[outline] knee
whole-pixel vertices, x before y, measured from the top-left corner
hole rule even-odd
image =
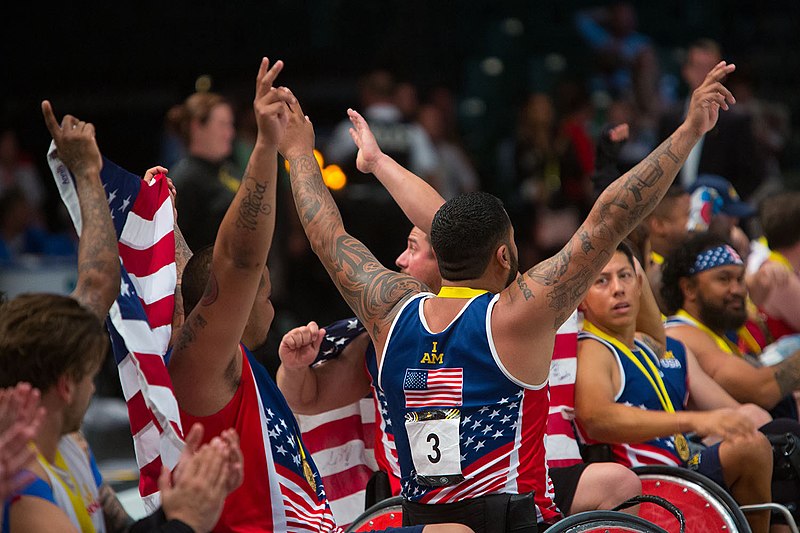
[[[762,468],[768,463],[771,467],[773,455],[771,444],[765,435],[760,432],[754,432],[746,435],[742,435],[727,439],[721,445],[728,447],[728,453],[744,463],[742,465],[750,465],[756,468]]]
[[[603,472],[604,486],[601,488],[609,493],[609,499],[613,498],[617,503],[615,505],[642,494],[642,486],[640,477],[630,469],[622,465],[615,463],[606,463],[606,470]]]

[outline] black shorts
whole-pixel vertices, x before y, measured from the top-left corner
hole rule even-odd
[[[568,467],[556,468],[549,469],[549,474],[553,483],[554,491],[554,501],[564,516],[570,515],[570,510],[579,481],[588,464],[584,463],[579,463]]]

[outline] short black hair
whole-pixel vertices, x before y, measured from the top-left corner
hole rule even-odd
[[[184,269],[181,282],[181,295],[183,300],[184,312],[186,317],[202,298],[209,280],[213,255],[214,244],[203,247],[189,259]]]
[[[634,250],[627,240],[623,240],[616,246],[616,251],[620,252],[624,254],[628,260],[631,266],[635,269],[635,264],[634,257],[638,259],[641,265],[642,261],[638,258],[634,252]]]
[[[680,286],[679,279],[693,276],[690,270],[695,263],[698,255],[707,250],[725,245],[731,245],[726,240],[713,233],[701,232],[693,235],[666,257],[662,269],[661,291],[662,300],[668,314],[673,314],[684,305],[684,297]]]
[[[459,281],[479,278],[485,271],[494,252],[500,244],[509,244],[508,239],[511,222],[500,199],[488,193],[479,191],[462,194],[453,198],[442,205],[433,218],[430,239],[443,278],[450,281]]]

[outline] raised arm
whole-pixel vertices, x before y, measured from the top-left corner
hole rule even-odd
[[[314,133],[310,120],[304,116],[298,103],[290,105],[289,122],[286,135],[280,149],[282,155],[289,161],[291,187],[299,217],[312,248],[321,261],[346,302],[366,327],[377,348],[383,344],[396,305],[416,292],[423,290],[423,285],[412,277],[394,272],[381,265],[364,245],[345,231],[339,210],[323,181],[320,169],[313,155]]]
[[[266,284],[266,262],[274,229],[277,168],[277,146],[285,132],[287,103],[293,101],[292,93],[285,88],[273,89],[273,83],[284,65],[280,60],[270,68],[269,61],[264,57],[257,76],[254,109],[258,126],[258,136],[241,184],[220,226],[213,250],[209,277],[204,296],[189,314],[174,346],[169,368],[177,398],[183,409],[196,416],[210,415],[227,404],[237,389],[241,368],[239,343],[246,325],[260,284]]]
[[[409,220],[426,234],[430,234],[432,220],[436,212],[445,201],[437,191],[425,180],[406,169],[381,150],[365,119],[356,110],[348,109],[348,116],[354,126],[348,131],[358,148],[356,163],[357,167],[361,172],[374,174],[390,194]]]
[[[713,127],[717,120],[720,108],[728,110],[728,102],[734,103],[733,95],[720,83],[724,77],[734,70],[734,66],[721,61],[708,75],[702,85],[693,93],[687,118],[675,132],[640,163],[616,180],[599,196],[586,220],[559,253],[528,270],[504,291],[492,319],[496,339],[503,337],[509,341],[500,354],[507,353],[507,366],[521,368],[524,362],[530,363],[530,350],[522,350],[522,346],[543,345],[541,353],[548,353],[554,331],[567,319],[587,293],[591,282],[610,258],[619,242],[645,217],[662,198],[691,150],[702,135]],[[534,361],[536,368],[527,378],[546,378],[550,360]],[[537,328],[519,328],[519,322],[544,325]]]
[[[46,125],[55,143],[59,157],[75,178],[81,216],[81,231],[78,253],[78,275],[76,287],[70,295],[95,314],[100,321],[104,320],[120,289],[120,269],[116,236],[100,176],[102,157],[96,142],[94,125],[65,114],[60,126],[56,120],[50,102],[45,100],[41,104]]]
[[[310,367],[315,360],[326,332],[325,328],[319,328],[314,321],[309,324],[292,329],[284,335],[278,350],[281,361],[277,374],[277,383],[292,411],[297,414],[312,415],[349,405],[366,396],[370,390],[370,380],[364,365],[365,352],[369,342],[369,337],[363,333],[348,343],[339,356]]]

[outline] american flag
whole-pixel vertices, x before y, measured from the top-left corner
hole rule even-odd
[[[430,407],[434,406],[443,407],[454,407],[462,405],[463,368],[444,368],[442,369],[407,369],[403,382],[403,386],[407,408]]]
[[[149,184],[104,157],[101,177],[118,239],[121,265],[121,285],[119,295],[111,308],[106,322],[125,400],[127,404],[137,463],[140,473],[139,490],[147,510],[154,511],[160,504],[157,481],[163,464],[172,469],[178,461],[183,446],[182,431],[177,403],[164,360],[170,338],[176,278],[172,204],[166,180],[160,175]],[[81,230],[81,218],[74,178],[56,154],[55,144],[51,143],[48,153],[48,161],[61,197],[79,235]]]
[[[566,467],[583,462],[573,427],[575,386],[577,363],[577,343],[579,327],[577,311],[574,311],[558,331],[556,336],[549,374],[550,407],[547,422],[546,447],[546,457],[549,468]]]
[[[348,405],[314,415],[296,415],[304,443],[308,449],[322,477],[330,506],[337,523],[345,527],[355,520],[365,509],[366,486],[371,476],[378,468],[375,457],[376,411],[372,397],[367,397]],[[348,318],[325,326],[326,335],[321,344],[315,364],[336,358],[353,339],[364,333],[365,329],[357,318]]]

